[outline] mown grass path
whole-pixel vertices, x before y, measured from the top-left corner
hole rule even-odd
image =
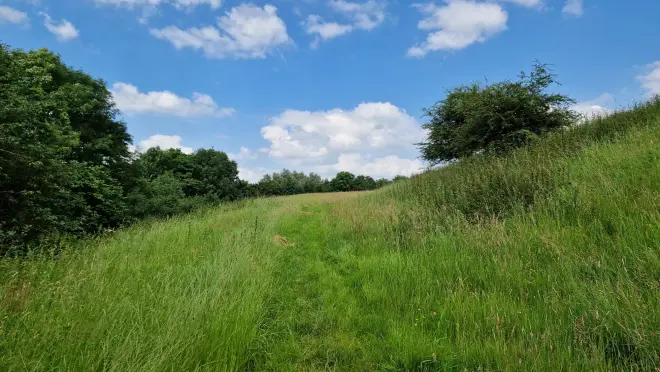
[[[327,202],[304,202],[298,204],[289,214],[282,217],[276,229],[291,243],[283,246],[275,274],[278,292],[271,305],[272,312],[264,328],[271,336],[267,346],[273,353],[265,352],[262,367],[267,369],[318,370],[340,367],[347,368],[349,363],[363,359],[361,348],[361,330],[352,329],[350,321],[360,310],[348,276],[355,268],[342,257],[342,248],[345,243],[329,230],[328,222],[329,212],[333,206]],[[366,364],[359,369],[369,369]]]

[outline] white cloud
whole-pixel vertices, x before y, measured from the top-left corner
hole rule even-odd
[[[657,61],[650,64],[645,67],[645,72],[637,76],[637,78],[646,92],[646,94],[649,98],[655,95],[660,95],[660,61]]]
[[[220,8],[222,4],[222,0],[95,0],[96,4],[107,5],[112,5],[129,8],[146,7],[156,7],[162,4],[168,3],[179,9],[188,8],[192,8],[201,5],[207,5],[214,9]]]
[[[376,151],[406,149],[423,139],[423,132],[413,117],[409,116],[405,111],[390,103],[362,103],[349,112],[339,109],[312,112],[308,111],[288,110],[271,119],[270,125],[263,127],[261,131],[262,136],[270,143],[269,155],[274,158],[297,159],[304,161],[326,159],[340,152],[365,150]]]
[[[64,42],[72,40],[79,36],[79,32],[72,23],[65,19],[63,19],[58,23],[53,22],[52,18],[47,14],[42,12],[41,14],[44,18],[44,25],[51,33],[55,35],[58,41]]]
[[[358,153],[343,153],[339,155],[337,163],[331,165],[318,167],[318,172],[332,178],[337,172],[346,171],[359,175],[368,175],[374,178],[392,178],[398,175],[403,175],[408,176],[419,173],[423,170],[424,166],[420,160],[416,159],[409,159],[401,158],[395,155],[391,155],[383,157],[375,158],[366,157]]]
[[[189,7],[193,7],[206,4],[210,6],[212,9],[216,9],[220,8],[222,4],[222,0],[175,0],[174,3],[175,6],[181,8]]]
[[[28,14],[7,6],[0,6],[0,24],[7,23],[16,24],[20,24],[27,23],[29,20]]]
[[[460,50],[478,42],[483,42],[494,35],[507,29],[508,14],[500,5],[492,3],[480,3],[470,0],[445,0],[446,6],[437,6],[431,3],[415,6],[426,16],[418,24],[419,30],[432,31],[427,36],[425,42],[411,47],[408,51],[408,55],[414,57],[421,57],[432,51],[445,50]]]
[[[317,34],[318,36],[312,43],[313,48],[317,46],[321,40],[328,40],[348,33],[353,30],[353,26],[334,22],[324,22],[320,16],[316,15],[309,15],[307,19],[303,24],[305,31],[309,34]]]
[[[252,160],[256,159],[258,156],[258,154],[252,151],[251,151],[246,147],[240,147],[239,152],[240,153],[227,153],[227,154],[230,159],[238,162]]]
[[[583,6],[583,0],[566,0],[565,5],[562,11],[565,15],[566,14],[579,17],[583,15],[584,11]]]
[[[423,167],[421,160],[411,159],[416,155],[415,144],[424,140],[426,134],[417,121],[404,110],[388,102],[367,102],[358,105],[349,111],[338,108],[325,111],[305,111],[289,109],[270,119],[269,125],[262,127],[261,134],[269,144],[269,148],[260,148],[258,151],[269,155],[269,159],[279,167],[317,173],[326,178],[332,178],[340,171],[347,171],[357,174],[390,178],[399,174],[409,175],[421,171]]]
[[[570,109],[577,112],[582,115],[582,120],[587,120],[592,119],[597,117],[606,116],[614,111],[611,107],[614,103],[614,95],[607,93],[605,93],[600,96],[592,100],[577,103],[571,106]]]
[[[243,180],[247,181],[251,183],[256,183],[261,180],[264,175],[278,172],[280,171],[261,167],[251,168],[246,168],[238,166],[238,173],[239,171],[238,177]]]
[[[381,1],[371,0],[361,3],[357,3],[340,0],[331,0],[328,5],[336,12],[342,15],[346,23],[330,22],[326,22],[318,15],[309,15],[303,24],[306,34],[318,35],[311,44],[313,48],[318,46],[320,42],[344,35],[356,30],[371,30],[383,23],[385,19],[385,2]]]
[[[543,0],[500,0],[498,1],[505,2],[514,3],[521,6],[531,8],[542,8],[543,4]]]
[[[343,14],[347,17],[351,19],[355,28],[363,30],[370,30],[382,24],[385,18],[385,3],[380,1],[371,0],[361,3],[355,3],[342,0],[335,0],[330,1],[330,5],[334,10]]]
[[[151,34],[156,37],[171,42],[176,49],[190,48],[203,51],[209,58],[264,58],[276,48],[291,43],[284,21],[276,15],[276,7],[267,4],[262,8],[252,4],[241,4],[226,12],[224,16],[218,18],[218,27],[210,26],[199,28],[191,28],[184,30],[174,26],[169,26],[162,29],[150,29]]]
[[[121,111],[128,114],[162,114],[183,117],[193,117],[208,116],[225,117],[234,114],[235,110],[232,108],[220,108],[209,95],[198,93],[193,93],[192,99],[180,97],[173,93],[168,91],[155,91],[144,93],[139,92],[138,88],[130,84],[118,82],[114,83],[110,91],[113,95],[117,108]]]
[[[157,134],[151,136],[147,139],[140,141],[136,149],[139,151],[145,151],[150,148],[156,147],[160,147],[162,149],[179,149],[186,154],[190,154],[194,152],[193,148],[184,146],[181,144],[182,138],[177,135],[167,135]]]

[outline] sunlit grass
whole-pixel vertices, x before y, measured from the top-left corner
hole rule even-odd
[[[577,370],[655,370],[660,363],[660,106],[656,103],[588,124],[502,158],[468,160],[371,193],[344,193],[263,199],[142,225],[84,244],[55,258],[0,261],[0,370],[327,370]]]

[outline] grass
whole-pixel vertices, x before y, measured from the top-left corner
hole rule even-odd
[[[455,370],[459,371],[542,370],[657,370],[660,360],[660,103],[655,102],[545,138],[537,144],[500,158],[474,158],[371,193],[344,193],[261,199],[136,226],[111,236],[84,242],[54,258],[0,259],[0,370],[213,370],[305,370]]]

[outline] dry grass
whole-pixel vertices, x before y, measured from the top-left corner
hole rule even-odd
[[[284,237],[279,235],[275,235],[272,239],[280,245],[286,247],[290,247],[295,246],[295,243],[291,242],[290,242]]]

